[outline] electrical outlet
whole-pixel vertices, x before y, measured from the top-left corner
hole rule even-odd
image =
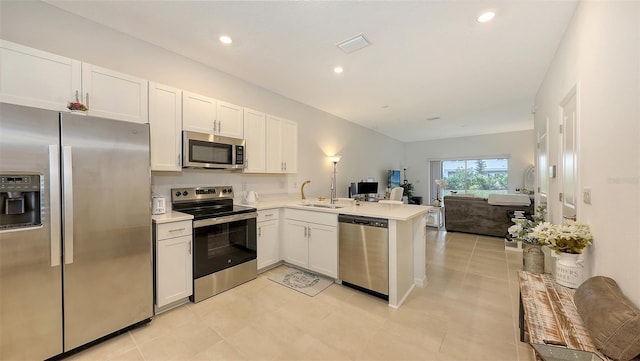
[[[591,188],[583,188],[583,202],[586,204],[591,204]]]
[[[247,189],[246,185],[247,186],[246,182],[242,182],[241,185],[242,191],[246,191],[247,190],[246,187]]]

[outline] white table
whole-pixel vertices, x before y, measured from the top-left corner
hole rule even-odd
[[[437,207],[433,206],[428,212],[426,218],[427,226],[431,227],[435,227],[441,230],[444,226],[444,206]]]

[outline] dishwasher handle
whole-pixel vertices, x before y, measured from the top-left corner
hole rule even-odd
[[[388,219],[359,216],[349,215],[343,214],[339,214],[338,219],[339,223],[344,223],[356,225],[361,226],[383,228],[388,228]]]
[[[355,219],[352,221],[354,224],[365,225],[370,225],[371,221],[367,220]]]

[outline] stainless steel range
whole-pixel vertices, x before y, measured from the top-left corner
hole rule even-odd
[[[199,302],[209,297],[227,290],[257,277],[256,247],[257,243],[256,225],[257,213],[255,208],[233,205],[234,192],[232,186],[213,186],[209,187],[185,188],[172,188],[172,210],[194,215],[193,228],[193,268],[194,280],[192,302]]]

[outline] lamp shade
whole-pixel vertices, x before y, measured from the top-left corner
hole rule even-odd
[[[329,157],[330,161],[334,163],[338,163],[340,161],[341,157],[342,156],[337,155],[335,156]]]

